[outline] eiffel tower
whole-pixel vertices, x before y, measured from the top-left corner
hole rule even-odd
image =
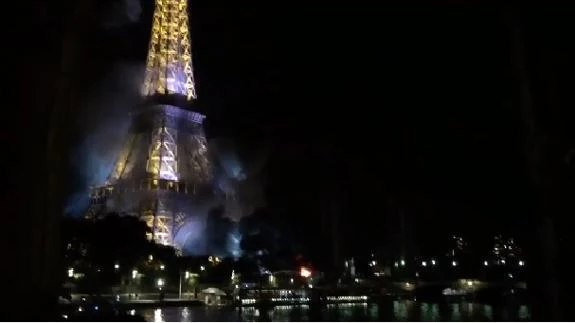
[[[137,216],[146,222],[151,229],[149,238],[162,245],[172,246],[181,251],[184,244],[193,242],[198,253],[207,253],[207,246],[203,238],[210,202],[214,200],[211,166],[203,126],[205,116],[197,112],[195,84],[193,74],[187,0],[156,0],[143,89],[144,103],[136,107],[131,117],[131,127],[123,149],[117,159],[114,169],[103,186],[92,189],[88,218],[97,218],[113,212],[125,215]]]

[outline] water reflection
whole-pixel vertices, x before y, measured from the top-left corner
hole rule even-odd
[[[143,310],[139,311],[148,322],[159,322],[228,321],[241,321],[245,322],[268,321],[286,322],[291,321],[495,321],[505,320],[520,321],[527,321],[530,317],[529,309],[526,305],[516,306],[496,306],[465,302],[457,303],[423,303],[406,300],[397,300],[379,303],[339,304],[329,304],[324,306],[292,305],[277,306],[272,309],[265,310],[252,307],[235,308],[231,307],[173,307]]]
[[[190,320],[190,316],[189,309],[186,307],[184,307],[181,312],[181,322],[189,322]]]

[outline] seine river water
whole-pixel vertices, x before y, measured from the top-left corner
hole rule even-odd
[[[276,321],[280,322],[287,321],[527,321],[531,317],[528,307],[524,305],[512,305],[498,306],[463,302],[459,303],[443,304],[416,302],[407,300],[398,300],[379,304],[364,303],[356,304],[331,304],[316,308],[305,305],[295,306],[278,306],[264,313],[260,313],[256,308],[208,307],[175,307],[156,309],[148,309],[137,311],[149,321],[187,322],[200,321]]]

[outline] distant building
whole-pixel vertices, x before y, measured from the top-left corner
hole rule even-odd
[[[522,251],[513,238],[507,238],[500,235],[494,236],[494,241],[491,253],[492,262],[495,264],[503,265],[517,262],[521,261],[522,255]]]

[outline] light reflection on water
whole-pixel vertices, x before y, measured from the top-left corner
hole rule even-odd
[[[377,304],[360,303],[356,304],[330,304],[320,307],[311,307],[307,305],[291,305],[277,306],[268,311],[261,311],[253,307],[236,308],[228,307],[170,307],[158,309],[147,309],[138,311],[148,322],[175,322],[216,321],[224,322],[237,321],[249,322],[258,321],[275,321],[279,322],[298,321],[500,321],[504,320],[519,321],[529,320],[530,314],[527,306],[496,306],[465,302],[448,304],[422,303],[406,300],[398,300]]]

